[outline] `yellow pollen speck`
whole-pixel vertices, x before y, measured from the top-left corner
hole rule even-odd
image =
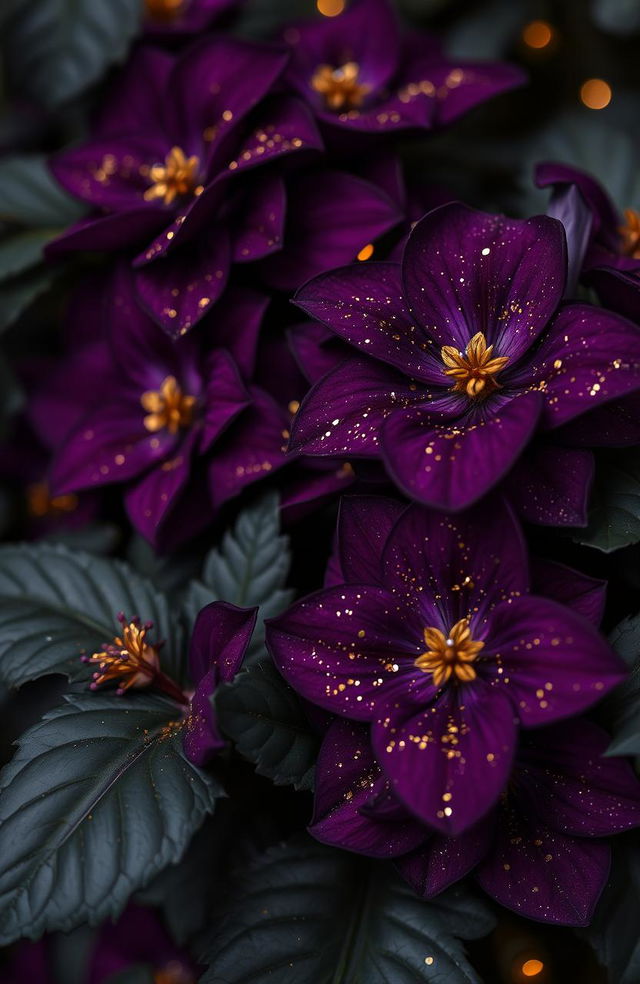
[[[318,12],[324,16],[329,17],[333,17],[337,16],[343,12],[345,8],[345,0],[317,0],[316,4]]]
[[[196,194],[198,189],[202,190],[197,181],[197,174],[199,166],[199,158],[195,155],[188,158],[180,147],[174,146],[166,156],[164,165],[155,164],[149,170],[150,187],[143,193],[144,200],[149,201],[162,200],[165,205],[171,205],[179,195]]]
[[[463,618],[452,627],[447,637],[438,628],[430,627],[424,629],[424,641],[429,648],[415,660],[416,667],[426,673],[431,673],[434,685],[438,687],[444,685],[453,675],[459,682],[472,682],[476,677],[476,672],[471,664],[484,646],[484,641],[473,641],[468,618]]]
[[[483,332],[478,332],[471,338],[464,353],[460,352],[452,346],[442,346],[441,357],[445,367],[444,374],[454,379],[453,391],[464,393],[471,398],[484,397],[500,387],[495,377],[508,364],[508,357],[494,357],[492,344],[488,346]]]
[[[311,88],[323,96],[326,108],[336,111],[350,110],[358,108],[363,104],[365,97],[371,90],[371,86],[359,82],[360,68],[356,62],[348,62],[339,67],[324,64],[319,66],[310,81]]]
[[[188,427],[192,422],[197,397],[183,394],[174,376],[168,376],[163,381],[159,390],[147,391],[140,398],[141,406],[148,412],[144,419],[144,427],[152,433],[166,428],[170,434],[176,434],[181,427]]]

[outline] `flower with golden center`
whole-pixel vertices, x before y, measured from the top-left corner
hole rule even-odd
[[[121,611],[117,617],[122,628],[120,635],[116,636],[111,643],[105,643],[101,651],[81,656],[82,662],[99,667],[94,673],[90,689],[95,690],[106,683],[117,682],[116,693],[121,696],[131,689],[141,689],[153,687],[161,691],[180,703],[188,705],[188,701],[176,683],[164,674],[160,669],[159,650],[161,644],[151,644],[147,638],[147,633],[154,627],[152,622],[141,623],[138,615],[128,621]]]
[[[175,435],[180,428],[190,426],[193,421],[194,408],[197,401],[195,396],[184,395],[174,376],[168,376],[163,381],[159,390],[152,390],[144,392],[140,399],[143,409],[149,412],[144,418],[144,425],[147,430],[153,433],[166,428],[170,434]]]
[[[488,346],[483,332],[478,332],[471,338],[464,353],[460,352],[452,346],[442,346],[441,357],[446,367],[443,373],[455,380],[453,391],[465,393],[471,398],[484,397],[500,387],[495,377],[508,364],[508,357],[493,357],[493,345]]]
[[[622,239],[622,253],[634,259],[640,259],[640,213],[630,208],[624,211],[625,223],[619,229]]]
[[[434,686],[439,687],[448,682],[452,675],[461,682],[470,682],[476,678],[476,672],[472,665],[477,655],[484,647],[484,641],[473,641],[468,618],[463,618],[454,625],[447,636],[439,629],[432,627],[424,628],[424,640],[429,649],[416,658],[415,665],[424,672],[432,674]]]
[[[361,67],[355,62],[348,62],[337,68],[326,64],[320,65],[311,79],[311,87],[317,92],[323,96],[327,107],[332,110],[337,111],[348,110],[358,108],[362,105],[365,97],[372,90],[370,85],[358,82]]]
[[[198,181],[199,158],[193,155],[188,158],[180,147],[174,145],[166,156],[164,165],[156,164],[149,169],[148,174],[151,184],[144,193],[144,198],[147,202],[162,199],[165,205],[171,205],[178,196],[190,194],[197,195],[201,193],[203,187]]]

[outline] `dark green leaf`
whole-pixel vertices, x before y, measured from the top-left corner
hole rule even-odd
[[[48,229],[50,233],[64,228],[80,217],[87,210],[85,206],[73,198],[59,186],[49,169],[45,155],[13,155],[0,159],[0,221],[9,222],[39,230]]]
[[[55,236],[56,230],[45,229],[43,230],[30,230],[11,235],[0,242],[0,281],[4,281],[38,264],[43,259],[43,247]]]
[[[600,460],[590,513],[588,528],[575,532],[574,537],[579,543],[593,547],[607,553],[640,541],[640,449],[626,450],[622,453],[606,454]]]
[[[0,681],[13,687],[48,673],[63,673],[73,679],[86,678],[87,668],[79,659],[80,653],[97,651],[117,634],[117,613],[123,610],[128,617],[139,615],[143,621],[151,620],[154,624],[153,640],[167,640],[161,651],[161,659],[166,672],[180,680],[184,656],[177,627],[171,623],[166,600],[151,584],[121,562],[84,553],[72,553],[63,546],[43,544],[0,547]]]
[[[239,752],[255,765],[258,773],[271,779],[278,785],[292,784],[298,789],[312,789],[314,768],[320,743],[310,728],[296,693],[286,684],[271,662],[265,661],[243,670],[231,683],[218,688],[215,698],[217,718],[222,728],[235,743]]]
[[[29,96],[47,107],[57,107],[76,96],[99,79],[111,64],[123,60],[140,23],[142,5],[139,0],[20,0],[6,26],[6,55],[11,79],[24,96]]]
[[[638,912],[640,908],[640,848],[630,838],[616,844],[614,851],[614,858],[609,882],[598,906],[591,926],[584,932],[594,947],[601,963],[607,969],[609,984],[636,984],[640,979],[640,940],[638,930]]]
[[[263,620],[280,613],[291,601],[293,593],[284,587],[290,564],[288,538],[280,535],[278,498],[276,493],[268,493],[240,515],[233,530],[226,532],[219,548],[212,550],[206,559],[201,582],[193,582],[187,595],[186,608],[192,618],[203,605],[215,600],[224,600],[242,607],[260,606],[258,623],[247,656],[248,661],[255,660],[264,650]]]
[[[268,984],[281,980],[291,984],[459,984],[477,984],[480,979],[467,960],[461,939],[473,939],[489,933],[494,921],[483,903],[458,886],[429,902],[419,899],[396,875],[392,867],[332,849],[305,838],[270,850],[234,881],[233,891],[215,924],[203,957],[209,968],[201,978],[203,984]]]
[[[26,308],[50,287],[54,278],[53,271],[43,266],[38,266],[0,284],[0,330],[4,330],[16,321]]]
[[[69,930],[83,922],[94,924],[119,915],[133,892],[145,885],[166,866],[179,860],[193,835],[222,792],[216,782],[188,761],[182,752],[182,729],[176,722],[176,706],[169,701],[141,694],[129,699],[91,693],[69,696],[65,705],[54,710],[22,737],[13,760],[0,775],[0,943],[5,944],[23,936],[34,938],[49,930]]]
[[[104,984],[154,984],[155,977],[152,968],[147,965],[139,964],[110,976],[105,980]]]
[[[628,678],[614,690],[606,702],[605,708],[610,716],[610,726],[614,737],[608,750],[609,755],[640,755],[640,616],[625,618],[612,632],[610,640],[613,647],[629,666],[631,672]]]

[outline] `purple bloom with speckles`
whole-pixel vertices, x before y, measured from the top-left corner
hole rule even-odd
[[[173,343],[135,303],[128,270],[123,267],[105,285],[105,295],[94,304],[104,317],[103,338],[98,317],[96,339],[74,350],[31,403],[31,417],[42,434],[63,405],[70,428],[55,450],[50,482],[54,496],[126,482],[125,505],[132,523],[142,535],[165,550],[185,541],[209,524],[219,507],[246,487],[284,464],[281,410],[265,391],[244,383],[236,363],[250,367],[265,303],[261,296],[239,290],[230,291],[219,308],[220,324],[214,314],[194,334]],[[77,388],[76,379],[90,379],[92,386]],[[88,311],[89,320],[96,322],[95,312]]]
[[[386,0],[354,0],[340,16],[308,21],[285,29],[284,40],[291,46],[292,56],[285,78],[311,106],[325,129],[362,139],[363,134],[389,135],[401,131],[438,128],[450,123],[475,106],[524,82],[526,76],[517,68],[506,64],[453,62],[447,59],[432,38],[423,34],[402,32],[391,4]]]
[[[354,497],[342,500],[338,533],[340,582],[310,596],[268,623],[267,644],[282,675],[305,698],[337,716],[370,725],[370,751],[394,796],[418,821],[447,836],[457,835],[479,822],[496,803],[511,771],[520,729],[534,728],[582,713],[625,676],[621,663],[587,618],[555,601],[530,593],[529,563],[521,532],[508,506],[499,500],[449,518],[414,505],[404,508],[392,500]]]
[[[291,172],[295,162],[322,150],[323,144],[309,108],[298,97],[274,88],[288,61],[287,49],[218,37],[197,43],[177,58],[151,48],[138,51],[108,99],[94,139],[79,147],[64,151],[50,162],[54,175],[67,190],[95,208],[94,213],[66,231],[48,247],[52,258],[76,250],[125,251],[131,256],[136,300],[172,337],[179,337],[196,324],[224,294],[232,267],[258,261],[265,278],[276,287],[293,288],[315,274],[355,258],[363,246],[392,229],[403,218],[397,204],[379,186],[356,176],[329,169],[300,176]]]
[[[544,163],[536,167],[536,182],[539,187],[551,187],[553,191],[550,212],[563,220],[567,229],[570,261],[586,283],[594,286],[604,305],[640,324],[640,212],[630,207],[620,216],[604,189],[586,172],[564,164]]]
[[[312,387],[293,422],[290,447],[303,454],[381,458],[394,482],[414,499],[443,510],[458,511],[473,504],[509,473],[536,434],[552,434],[593,408],[640,390],[640,335],[635,325],[612,313],[586,304],[562,304],[566,273],[566,245],[563,224],[544,215],[523,221],[481,213],[455,203],[435,209],[419,222],[409,237],[401,263],[375,262],[350,266],[314,278],[297,293],[297,304],[361,353],[349,357]],[[587,459],[576,464],[575,479],[588,482],[592,466]],[[579,488],[572,498],[580,502]]]
[[[224,602],[213,602],[200,611],[195,624],[191,640],[189,655],[189,665],[190,675],[195,685],[195,691],[191,699],[190,710],[184,740],[185,753],[190,760],[201,767],[210,757],[225,748],[225,742],[218,729],[211,698],[220,683],[231,681],[239,670],[255,626],[258,608],[242,609]]]

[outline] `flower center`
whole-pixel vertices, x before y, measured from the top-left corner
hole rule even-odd
[[[424,641],[429,649],[416,658],[415,665],[424,672],[432,674],[434,685],[438,687],[448,682],[452,675],[462,682],[470,682],[476,678],[476,672],[472,665],[477,655],[484,647],[484,641],[473,641],[468,618],[463,618],[454,625],[446,637],[440,629],[429,627],[424,629]]]
[[[51,497],[47,482],[37,482],[28,486],[26,491],[27,509],[30,515],[36,518],[59,515],[72,512],[78,507],[78,498],[74,493]]]
[[[147,640],[147,632],[153,628],[153,622],[142,624],[136,615],[129,622],[121,611],[117,617],[122,628],[120,635],[115,637],[111,643],[105,643],[102,650],[81,658],[84,663],[98,666],[89,689],[96,690],[104,684],[114,681],[118,683],[116,693],[121,696],[131,689],[140,689],[154,687],[183,704],[189,703],[178,686],[160,670],[159,652],[160,644],[152,645]]]
[[[193,421],[194,408],[196,403],[196,396],[184,395],[174,376],[169,376],[164,379],[159,390],[151,390],[143,393],[140,400],[142,406],[148,413],[144,418],[144,425],[148,431],[155,432],[166,428],[170,434],[175,435],[181,427],[189,427]]]
[[[185,4],[185,0],[144,0],[144,4],[147,17],[158,22],[170,22],[176,19],[180,15]]]
[[[329,109],[337,111],[361,107],[365,97],[371,90],[371,86],[359,82],[360,66],[355,62],[348,62],[337,68],[324,64],[319,66],[311,79],[311,87],[323,96],[326,105]]]
[[[482,332],[478,332],[471,338],[464,353],[460,352],[452,346],[442,346],[441,357],[445,366],[444,373],[454,379],[453,391],[466,393],[470,398],[484,397],[500,387],[495,377],[508,364],[508,357],[493,357],[493,345],[487,346],[486,339]]]
[[[625,223],[619,229],[622,241],[622,246],[621,250],[623,254],[635,259],[640,259],[640,213],[629,208],[624,211]]]
[[[188,158],[180,147],[174,146],[166,156],[164,165],[157,164],[150,167],[148,171],[148,177],[151,183],[149,188],[145,191],[143,196],[146,201],[163,200],[164,204],[169,205],[179,196],[188,194],[199,195],[202,191],[202,185],[198,184],[198,178],[199,158],[194,155]]]

